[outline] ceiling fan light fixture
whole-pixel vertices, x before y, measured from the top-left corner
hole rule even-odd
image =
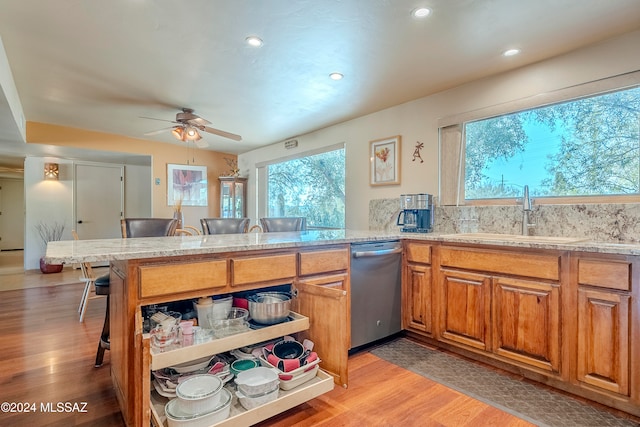
[[[179,140],[183,140],[183,138],[184,132],[182,127],[174,127],[174,128],[171,132],[174,136],[175,138]]]
[[[191,126],[187,126],[184,131],[184,139],[186,140],[193,141],[197,141],[201,139],[203,139],[202,138],[197,129]]]

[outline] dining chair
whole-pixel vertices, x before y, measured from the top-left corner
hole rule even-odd
[[[250,220],[249,218],[200,218],[203,234],[207,235],[218,234],[230,234],[247,233]]]
[[[121,220],[122,238],[129,238],[152,237],[170,236],[174,235],[178,225],[178,220],[174,218],[125,218]]]
[[[274,232],[297,231],[302,231],[306,230],[306,217],[268,217],[266,218],[260,218],[260,221],[263,232]]]
[[[79,321],[83,322],[86,310],[89,300],[101,297],[102,295],[96,293],[95,282],[97,278],[93,271],[91,263],[80,263],[81,275],[82,273],[81,279],[85,284],[78,309],[79,316]],[[74,240],[80,240],[76,230],[71,230]]]

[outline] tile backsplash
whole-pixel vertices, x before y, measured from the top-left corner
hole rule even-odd
[[[536,225],[529,230],[531,235],[567,237],[587,237],[593,240],[608,242],[640,242],[640,204],[630,203],[626,204],[586,204],[564,205],[534,205],[528,221]],[[464,233],[475,232],[509,234],[521,234],[522,222],[522,208],[518,206],[440,206],[436,207],[434,231],[441,233]],[[400,209],[398,199],[376,199],[369,202],[369,230],[399,231],[396,221]]]

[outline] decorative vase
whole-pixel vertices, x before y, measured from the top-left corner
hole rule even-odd
[[[174,215],[173,217],[178,220],[177,228],[182,228],[184,220],[184,217],[182,212],[180,211],[175,211],[174,209]]]
[[[40,259],[40,269],[43,274],[60,273],[63,269],[63,264],[50,264],[46,263],[43,257],[41,258]]]

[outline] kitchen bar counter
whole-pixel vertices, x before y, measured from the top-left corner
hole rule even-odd
[[[574,238],[478,233],[445,234],[435,233],[387,233],[379,231],[344,230],[310,230],[303,232],[269,233],[253,233],[226,235],[183,236],[150,238],[55,241],[48,244],[45,259],[49,263],[109,262],[116,260],[122,260],[241,251],[290,248],[380,240],[407,239],[451,243],[477,244],[523,248],[548,249],[626,255],[640,255],[640,243],[619,243],[597,242],[582,238]]]

